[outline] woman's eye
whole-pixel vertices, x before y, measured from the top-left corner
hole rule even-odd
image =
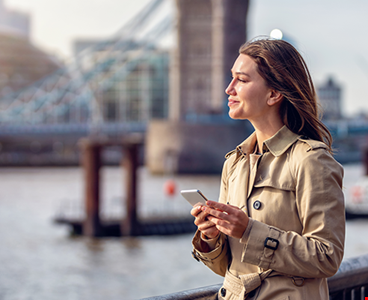
[[[243,83],[247,82],[247,80],[242,78],[237,77],[233,77],[232,76],[231,81],[235,80],[239,81]]]

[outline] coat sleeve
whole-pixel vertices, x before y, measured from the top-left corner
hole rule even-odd
[[[251,222],[246,236],[239,241],[243,244],[242,261],[258,266],[264,269],[270,269],[293,276],[298,276],[306,278],[313,278],[330,277],[336,273],[342,260],[343,255],[345,232],[345,217],[344,200],[342,188],[343,169],[324,148],[307,151],[302,159],[291,163],[294,174],[296,188],[295,193],[296,203],[300,221],[303,229],[301,234],[291,231],[286,231],[255,220]]]
[[[206,241],[201,240],[201,235],[198,229],[192,240],[193,250],[193,256],[200,261],[201,261],[215,273],[221,276],[225,276],[226,271],[231,259],[230,251],[226,235],[222,233],[218,237],[213,250],[209,252],[204,252],[201,246],[201,243]],[[225,161],[224,166],[222,171],[221,182],[220,194],[219,198],[219,202],[226,203],[227,191],[228,163],[230,161]]]

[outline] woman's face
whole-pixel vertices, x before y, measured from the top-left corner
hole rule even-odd
[[[247,119],[252,122],[263,119],[269,111],[270,106],[266,103],[271,95],[271,89],[267,87],[265,80],[260,75],[257,70],[257,65],[250,56],[241,53],[236,60],[231,71],[233,79],[225,91],[228,95],[229,116],[233,119]]]

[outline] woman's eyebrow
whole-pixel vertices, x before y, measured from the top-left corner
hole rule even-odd
[[[233,72],[233,74],[239,75],[243,75],[249,77],[250,77],[249,74],[248,74],[244,72]]]

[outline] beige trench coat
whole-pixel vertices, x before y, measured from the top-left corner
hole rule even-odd
[[[345,228],[345,220],[344,199],[342,191],[343,168],[329,153],[325,144],[293,133],[285,126],[275,135],[264,142],[263,155],[252,154],[255,148],[256,138],[254,133],[233,151],[228,154],[223,169],[219,201],[240,207],[250,217],[249,224],[241,239],[232,238],[221,233],[217,239],[205,240],[213,250],[207,253],[202,251],[200,242],[201,236],[198,231],[193,238],[194,255],[216,273],[225,277],[223,285],[219,292],[219,299],[256,299],[260,300],[303,299],[309,300],[328,299],[328,288],[326,278],[336,273],[342,260],[344,248]]]

